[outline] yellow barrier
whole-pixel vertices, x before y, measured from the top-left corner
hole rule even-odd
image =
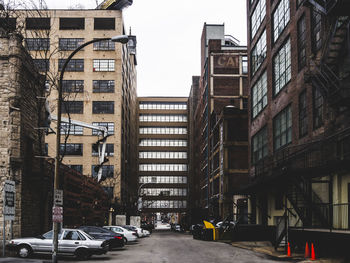
[[[213,224],[207,221],[203,220],[205,229],[214,229],[212,230],[213,234],[213,239],[214,241],[217,240],[218,235],[216,233],[217,229],[215,228]]]

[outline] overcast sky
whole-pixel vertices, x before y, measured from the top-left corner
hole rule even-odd
[[[132,34],[137,36],[137,52],[138,96],[188,96],[190,89],[193,75],[200,75],[200,38],[204,23],[217,24],[225,24],[225,34],[232,35],[241,41],[241,45],[246,45],[246,0],[150,0],[134,0],[133,5],[124,10],[124,20],[127,33],[132,27]],[[88,8],[96,8],[96,0],[45,0],[49,8],[66,8],[78,5]]]

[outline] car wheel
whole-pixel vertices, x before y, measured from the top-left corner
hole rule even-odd
[[[127,244],[127,240],[124,236],[123,239],[124,245],[126,245]]]
[[[20,245],[17,250],[17,255],[21,258],[27,258],[31,256],[32,252],[32,250],[30,246],[26,245]]]
[[[76,259],[77,258],[79,260],[86,260],[90,258],[91,256],[90,252],[86,249],[81,248],[79,249],[75,252]]]

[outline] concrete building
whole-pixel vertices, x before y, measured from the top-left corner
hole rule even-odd
[[[187,108],[188,98],[174,97],[140,97],[138,100],[138,111],[139,119],[138,124],[139,130],[138,139],[139,143],[138,147],[139,161],[138,165],[139,187],[139,194],[142,198],[142,213],[153,213],[157,212],[177,214],[177,218],[180,218],[178,213],[183,213],[187,211],[188,197],[188,113]]]
[[[132,212],[127,209],[133,207],[135,202],[136,160],[136,63],[136,36],[131,36],[128,44],[124,45],[110,41],[99,42],[87,46],[73,57],[66,69],[62,85],[64,94],[62,107],[63,117],[67,117],[94,125],[107,127],[109,135],[107,139],[107,161],[103,166],[103,180],[101,184],[109,195],[115,214]],[[57,99],[57,87],[60,71],[67,57],[79,46],[83,43],[96,38],[105,38],[126,34],[123,23],[122,8],[131,4],[133,1],[107,1],[96,10],[41,10],[37,12],[22,11],[17,18],[17,25],[23,25],[25,40],[25,45],[32,56],[38,69],[46,77],[50,104],[52,114],[56,115]],[[98,131],[67,124],[62,124],[61,153],[64,153],[63,163],[68,165],[87,176],[97,178],[98,152],[94,145],[101,137]],[[48,155],[54,158],[56,146],[55,142],[56,134],[49,134],[46,139]],[[56,130],[55,122],[51,122],[51,129]]]
[[[232,145],[224,145],[224,135],[235,134],[236,126],[228,127],[225,120],[219,118],[226,116],[224,112],[229,105],[237,109],[237,121],[247,114],[246,108],[247,104],[247,58],[246,47],[240,46],[238,40],[224,33],[224,25],[214,24],[204,24],[201,39],[201,75],[198,82],[195,78],[193,83],[190,97],[191,115],[190,119],[193,124],[193,132],[191,146],[193,152],[190,169],[196,178],[192,185],[199,184],[201,191],[199,204],[202,209],[202,216],[207,217],[208,215],[218,218],[222,218],[233,212],[233,187],[240,184],[239,180],[235,181],[236,185],[232,185],[234,177],[248,177],[247,165],[232,167],[235,158],[244,160],[247,156],[247,151],[243,150],[240,154],[232,154],[239,148],[228,150]],[[239,146],[247,147],[247,141],[236,138]],[[231,137],[230,141],[234,142],[236,139]],[[247,124],[242,123],[245,128]]]
[[[320,249],[326,244],[324,251],[329,251],[340,244],[337,240],[348,240],[349,217],[348,210],[350,187],[349,147],[350,143],[349,123],[349,64],[349,4],[345,1],[330,1],[248,0],[247,4],[248,32],[249,79],[250,85],[249,108],[250,174],[252,181],[246,192],[252,195],[250,202],[250,211],[256,223],[265,226],[275,226],[279,235],[273,241],[277,247],[288,233],[289,241],[303,245],[309,240],[314,240]],[[344,230],[341,234],[335,230]]]

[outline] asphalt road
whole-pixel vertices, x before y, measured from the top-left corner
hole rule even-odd
[[[191,235],[176,233],[168,231],[154,231],[151,237],[141,238],[136,244],[128,245],[123,249],[109,252],[105,255],[99,256],[93,256],[90,260],[81,262],[97,263],[106,262],[147,263],[220,263],[252,263],[257,262],[261,263],[274,262],[283,262],[272,259],[267,256],[248,250],[237,248],[223,243],[194,240]],[[66,258],[60,258],[58,262],[80,262],[68,257]]]

